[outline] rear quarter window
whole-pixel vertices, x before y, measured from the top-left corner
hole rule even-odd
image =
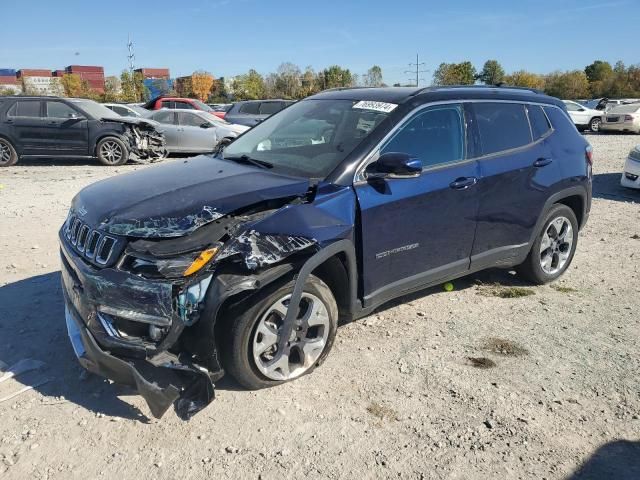
[[[552,107],[544,107],[544,110],[550,120],[553,127],[556,131],[562,135],[569,134],[575,135],[577,132],[577,128],[567,115],[563,111],[558,108]]]
[[[527,108],[532,131],[534,140],[538,140],[547,134],[551,130],[551,126],[541,106],[537,105],[529,105]]]
[[[474,103],[474,110],[482,147],[481,151],[483,156],[505,151],[524,146],[532,142],[531,131],[523,104],[509,103]]]

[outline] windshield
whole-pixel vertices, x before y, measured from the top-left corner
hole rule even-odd
[[[349,100],[328,100],[317,99],[301,101],[267,119],[250,130],[227,147],[223,154],[223,158],[238,158],[244,156],[271,164],[276,168],[292,174],[313,178],[324,178],[356,148],[389,114],[395,105],[381,104],[389,107],[384,111],[376,106],[376,102],[361,102]]]
[[[111,110],[103,105],[96,102],[92,100],[76,100],[72,102],[82,110],[87,113],[91,116],[97,119],[106,118],[121,118],[121,116]]]

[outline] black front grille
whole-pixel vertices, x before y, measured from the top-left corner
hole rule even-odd
[[[64,234],[70,245],[77,253],[93,264],[101,267],[110,266],[117,261],[124,247],[122,240],[92,228],[74,215],[71,215],[66,222],[64,229]]]

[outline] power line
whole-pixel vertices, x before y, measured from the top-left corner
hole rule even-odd
[[[421,70],[420,68],[426,65],[426,62],[419,62],[419,54],[416,54],[416,63],[409,63],[409,67],[415,67],[415,71],[413,70],[407,70],[403,73],[408,73],[415,74],[415,83],[416,87],[419,86],[419,81],[425,81],[425,79],[420,77],[420,74],[429,72],[429,70]]]

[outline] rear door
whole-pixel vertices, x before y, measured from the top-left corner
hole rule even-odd
[[[44,131],[45,120],[42,116],[42,102],[38,99],[26,99],[16,101],[8,110],[4,121],[16,142],[21,155],[42,155],[47,149],[45,142]]]
[[[85,156],[89,154],[88,139],[88,122],[84,115],[70,106],[63,102],[55,100],[45,101],[44,115],[45,120],[42,131],[44,139],[44,143],[50,150],[51,154],[60,155],[80,155]]]
[[[552,155],[549,140],[552,130],[545,113],[539,105],[527,105],[520,103],[496,102],[476,102],[472,104],[475,129],[478,141],[480,177],[478,222],[472,255],[472,268],[482,268],[508,262],[527,252],[533,230],[554,185],[560,177],[558,161]]]
[[[424,172],[416,178],[387,178],[382,181],[356,180],[355,187],[360,207],[362,248],[363,288],[366,301],[394,296],[399,292],[457,274],[468,270],[475,229],[478,203],[477,188],[478,167],[476,161],[468,158],[465,113],[462,104],[448,104],[426,107],[410,117],[398,129],[380,148],[380,154],[391,152],[407,153],[422,160]]]
[[[180,141],[185,151],[200,152],[212,152],[216,143],[216,131],[215,127],[203,128],[203,124],[212,125],[195,113],[187,112],[177,112],[179,128],[179,133],[181,137]]]
[[[181,147],[179,127],[177,124],[176,113],[172,110],[161,110],[154,113],[150,118],[160,123],[161,124],[159,128],[163,131],[165,138],[166,148],[169,152],[180,151]]]

